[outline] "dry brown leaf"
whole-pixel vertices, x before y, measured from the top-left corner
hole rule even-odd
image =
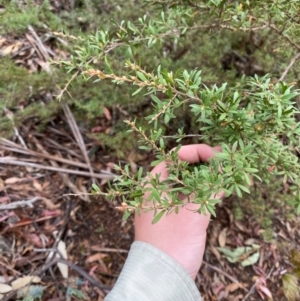
[[[105,107],[103,109],[104,116],[105,114],[106,119],[110,121],[111,119],[111,114],[109,110]]]
[[[12,289],[12,287],[11,286],[6,284],[0,283],[0,293],[3,294],[10,292]]]
[[[107,255],[101,253],[97,253],[93,255],[92,255],[88,257],[87,256],[86,263],[91,263],[96,261],[100,262],[98,261],[102,262],[102,258],[103,260]]]
[[[105,264],[102,259],[106,257],[108,255],[105,255],[101,253],[98,253],[90,256],[86,259],[86,263],[91,263],[97,261],[99,264],[102,272],[103,272],[107,273],[108,271],[108,270]]]
[[[219,246],[222,247],[224,247],[226,245],[227,235],[227,228],[225,227],[220,233],[218,237]]]
[[[10,187],[10,189],[18,191],[35,191],[35,190],[31,185],[27,184],[17,184],[19,185],[14,185]]]
[[[212,246],[210,246],[210,249],[214,255],[215,255],[219,262],[220,260],[221,262],[222,257],[220,253],[217,249],[216,247]]]
[[[104,132],[105,134],[109,134],[111,131],[111,127],[107,127]]]
[[[241,283],[232,283],[228,285],[227,285],[225,289],[229,292],[233,292],[240,288],[243,288],[243,284]]]
[[[59,252],[60,253],[56,255],[58,258],[62,256],[64,258],[62,259],[67,259],[67,254],[66,245],[61,239],[58,244],[57,248]],[[65,264],[58,262],[57,265],[63,277],[66,279],[68,278],[68,266]]]
[[[229,293],[225,290],[220,290],[219,293],[216,294],[219,301],[220,300],[225,300],[223,299],[227,300],[228,294]]]
[[[16,52],[21,48],[22,44],[22,42],[18,42],[20,41],[16,42],[15,43],[10,45],[6,47],[1,51],[3,56],[7,55],[10,55]]]
[[[27,253],[28,252],[29,252],[33,251],[34,247],[31,245],[28,246],[23,249],[25,250],[22,250],[21,254],[23,255]]]
[[[0,178],[0,192],[5,188],[4,181],[3,182],[2,178]]]
[[[32,243],[35,246],[40,248],[44,248],[45,246],[45,245],[41,239],[37,234],[33,233],[29,233],[28,235],[27,233],[27,238],[31,244]]]
[[[34,188],[40,192],[44,191],[43,190],[42,185],[36,180],[34,180],[33,183]]]
[[[236,220],[235,222],[234,222],[236,226],[240,231],[245,232],[247,233],[247,229],[246,231],[244,224],[241,222]]]
[[[16,177],[10,177],[12,178],[8,178],[3,182],[7,185],[12,185],[20,182],[24,180],[24,179]]]
[[[17,290],[31,283],[40,283],[41,281],[40,277],[36,276],[23,276],[25,277],[21,277],[13,281],[11,284],[13,290]]]
[[[60,204],[54,204],[50,199],[42,197],[41,200],[42,198],[42,200],[45,204],[47,208],[47,209],[54,210],[60,207],[62,205]]]
[[[259,243],[256,239],[252,238],[250,238],[244,241],[244,245],[249,245],[250,246],[254,244],[259,244]]]

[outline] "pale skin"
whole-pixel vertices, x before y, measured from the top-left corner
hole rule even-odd
[[[180,209],[178,214],[172,213],[168,215],[164,215],[158,223],[152,225],[153,216],[153,212],[146,212],[141,211],[140,216],[135,215],[135,240],[144,242],[152,245],[169,255],[179,263],[194,280],[202,263],[206,240],[206,231],[209,224],[210,214],[204,215],[193,212],[199,208],[198,204],[189,204]],[[196,144],[181,147],[178,153],[178,158],[189,163],[204,162],[215,156],[216,151],[221,151],[221,147],[214,147],[204,144]],[[151,175],[160,174],[160,180],[167,179],[168,173],[165,162],[162,162],[151,171]]]

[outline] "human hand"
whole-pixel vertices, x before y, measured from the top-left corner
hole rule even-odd
[[[179,214],[172,213],[168,215],[164,215],[157,224],[152,224],[153,216],[153,212],[150,211],[146,212],[141,210],[139,215],[135,214],[135,240],[144,242],[152,245],[169,255],[181,265],[194,280],[202,263],[206,240],[206,231],[209,224],[210,214],[204,215],[193,212],[198,210],[200,205],[189,203],[179,210]],[[220,147],[213,148],[204,144],[182,146],[178,153],[178,159],[184,161],[191,163],[203,162],[207,161],[214,156],[216,151],[221,151]],[[168,177],[168,172],[166,162],[161,162],[151,172],[152,175],[159,174],[162,181]],[[220,194],[218,197],[221,198]]]

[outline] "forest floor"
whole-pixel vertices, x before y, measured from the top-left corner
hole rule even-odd
[[[70,106],[62,103],[60,112],[41,129],[39,119],[30,118],[21,126],[15,128],[15,134],[9,139],[0,138],[0,295],[3,300],[31,300],[38,299],[51,301],[68,300],[103,300],[116,281],[124,263],[134,237],[133,219],[122,221],[122,213],[117,210],[114,204],[101,197],[90,196],[92,180],[105,190],[109,179],[113,179],[116,174],[112,166],[120,162],[109,149],[103,148],[99,142],[91,139],[89,134],[100,129],[103,133],[111,124],[111,113],[109,107],[102,117],[98,119],[98,126],[90,128],[76,121]],[[266,243],[263,228],[253,216],[245,214],[241,221],[233,215],[234,198],[225,199],[217,209],[217,218],[213,219],[208,230],[207,246],[203,264],[195,282],[205,301],[221,300],[236,301],[267,300],[269,294],[277,301],[287,300],[283,292],[282,283],[282,276],[293,269],[292,261],[300,258],[300,254],[294,251],[300,246],[299,217],[283,221],[281,211],[285,210],[284,206],[275,208],[272,218],[272,238]],[[0,49],[7,55],[11,54],[16,63],[26,66],[30,72],[37,72],[41,69],[45,70],[49,67],[45,55],[48,48],[41,46],[38,32],[29,31],[26,36],[0,39]],[[121,164],[130,164],[135,168],[142,166],[148,171],[153,157],[133,150],[127,159],[122,160]],[[222,253],[221,248],[241,251],[235,258],[236,263],[230,263]],[[240,264],[245,260],[250,259],[252,255],[260,257],[255,264],[245,267]],[[43,98],[47,99],[49,91],[43,91]],[[56,48],[61,56],[68,56]],[[264,200],[268,203],[268,190]],[[59,261],[62,256],[65,260]],[[268,210],[267,205],[263,210]]]
[[[80,132],[87,155],[93,153],[93,159],[89,161],[92,171],[84,160],[82,149],[73,135],[75,131],[71,129],[66,117],[63,113],[51,122],[43,132],[38,132],[33,123],[24,125],[19,130],[19,135],[9,140],[2,139],[0,143],[0,178],[1,260],[1,278],[11,281],[17,279],[22,284],[26,275],[39,275],[30,288],[34,291],[35,287],[44,287],[43,300],[67,300],[66,295],[71,300],[102,300],[107,293],[108,289],[101,289],[102,284],[112,288],[122,268],[134,237],[134,232],[132,219],[122,221],[122,213],[115,209],[113,204],[103,198],[85,195],[74,196],[91,190],[91,177],[95,178],[105,190],[106,179],[114,176],[113,165],[117,160],[99,147],[85,136],[84,130],[75,126]],[[197,278],[196,282],[205,300],[260,300],[270,292],[275,300],[286,300],[282,292],[281,275],[292,268],[289,258],[291,250],[296,249],[300,242],[299,221],[287,222],[277,218],[281,214],[275,212],[273,219],[275,236],[271,243],[264,242],[262,228],[250,215],[241,220],[236,220],[232,213],[232,200],[227,199],[218,207],[217,218],[212,221],[208,230],[207,246],[203,265]],[[234,248],[258,244],[259,261],[250,267],[242,267],[240,262],[250,256],[254,251],[242,251],[235,263],[230,263],[222,255],[218,247]],[[63,267],[51,262],[55,251],[66,255],[69,264]],[[16,293],[21,290],[17,289],[5,295],[3,300],[15,300]],[[151,162],[147,159],[133,163],[139,166],[149,166]],[[88,274],[98,283],[98,287],[88,281]],[[62,277],[63,273],[67,273],[68,278]]]

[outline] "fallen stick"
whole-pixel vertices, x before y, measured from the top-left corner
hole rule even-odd
[[[31,208],[33,208],[33,203],[40,199],[39,197],[34,197],[34,198],[27,200],[18,201],[11,203],[3,205],[0,205],[0,210],[9,210],[27,206]]]
[[[20,166],[29,167],[40,169],[48,170],[57,172],[66,173],[84,176],[88,177],[92,177],[102,179],[107,179],[111,180],[115,178],[116,175],[112,174],[100,174],[96,173],[92,174],[90,172],[82,171],[75,170],[57,167],[55,167],[44,165],[28,162],[26,162],[20,161],[13,157],[4,157],[0,158],[0,163],[5,164]]]

